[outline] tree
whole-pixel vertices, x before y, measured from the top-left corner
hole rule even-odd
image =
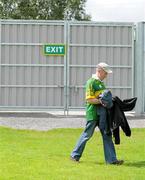
[[[5,19],[11,18],[17,6],[17,1],[15,0],[0,0],[0,18]]]
[[[87,0],[0,0],[0,18],[3,19],[33,19],[52,20],[89,20],[91,19],[90,15],[86,14],[85,9],[85,4]]]

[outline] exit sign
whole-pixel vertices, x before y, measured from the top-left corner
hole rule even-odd
[[[43,51],[46,56],[47,55],[65,55],[65,45],[63,44],[46,44],[45,46],[44,44]]]

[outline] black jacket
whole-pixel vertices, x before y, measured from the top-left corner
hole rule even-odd
[[[126,136],[131,136],[131,130],[127,121],[126,117],[124,113],[126,111],[130,111],[135,107],[137,99],[135,96],[135,98],[127,99],[123,100],[123,101],[116,96],[112,98],[113,102],[113,107],[109,110],[108,114],[109,112],[109,116],[108,120],[109,122],[109,126],[113,131],[113,135],[115,140],[115,144],[120,144],[120,136],[119,127],[121,127]]]

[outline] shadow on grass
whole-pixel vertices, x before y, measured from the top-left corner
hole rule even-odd
[[[144,167],[145,167],[145,161],[135,161],[137,162],[133,161],[135,162],[126,162],[121,166],[135,167],[139,168]],[[100,166],[104,165],[109,166],[113,166],[111,165],[107,164],[109,165],[105,164],[105,162],[101,162],[87,161],[82,161],[84,160],[80,161],[80,163],[78,163],[74,162],[74,163],[79,164],[85,164],[89,165],[90,164],[91,165],[93,164],[98,165],[102,165]]]
[[[127,162],[124,164],[125,166],[134,167],[140,168],[141,167],[145,167],[145,161],[137,161],[135,162]]]
[[[106,165],[105,162],[101,162],[88,160],[80,160],[80,164],[83,164],[92,165],[90,166],[95,165]]]

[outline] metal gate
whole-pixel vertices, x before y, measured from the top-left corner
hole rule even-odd
[[[61,109],[65,111],[72,109],[81,109],[85,107],[84,92],[85,82],[95,71],[96,64],[101,61],[107,62],[112,66],[113,74],[106,81],[107,87],[111,89],[113,93],[121,98],[127,98],[132,97],[134,88],[134,34],[134,24],[126,23],[106,23],[84,22],[45,21],[0,20],[0,110],[38,110]],[[46,56],[43,52],[43,44],[66,44],[66,54],[63,56]]]
[[[0,49],[1,49],[0,72],[1,76],[0,80],[0,110],[16,110],[20,109],[22,110],[29,109],[27,110],[44,109],[64,109],[66,99],[64,95],[66,80],[66,56],[48,56],[44,55],[43,50],[43,45],[49,43],[66,44],[66,32],[65,23],[60,21],[21,21],[11,21],[1,20],[0,31],[1,37],[0,41],[1,43]]]
[[[106,79],[107,88],[111,89],[112,93],[117,96],[123,99],[132,97],[134,93],[134,24],[122,23],[95,23],[89,22],[83,23],[77,22],[71,22],[69,23],[68,55],[68,60],[67,58],[68,66],[68,74],[69,78],[68,85],[69,90],[68,109],[73,109],[80,108],[84,107],[85,101],[84,89],[86,80],[91,77],[92,73],[95,73],[96,65],[100,62],[106,62],[111,65],[113,70],[113,74],[109,76],[107,80]]]

